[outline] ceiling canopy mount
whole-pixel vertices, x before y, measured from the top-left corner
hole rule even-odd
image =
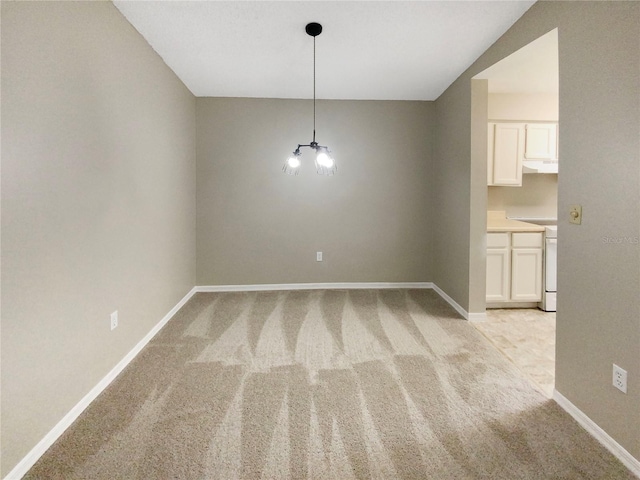
[[[313,37],[315,37],[321,34],[322,32],[322,25],[318,23],[313,22],[306,25],[305,30],[307,34]]]

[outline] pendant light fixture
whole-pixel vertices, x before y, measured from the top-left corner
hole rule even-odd
[[[300,156],[302,155],[300,149],[303,147],[309,147],[315,151],[316,157],[315,162],[317,174],[330,176],[335,174],[337,170],[336,164],[327,146],[319,145],[316,141],[316,68],[315,42],[316,38],[322,31],[322,26],[318,23],[313,22],[306,25],[305,30],[307,34],[313,37],[313,139],[310,144],[299,144],[293,153],[286,161],[283,167],[283,171],[290,175],[298,175],[301,164]]]

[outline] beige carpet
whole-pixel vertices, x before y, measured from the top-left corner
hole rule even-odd
[[[196,294],[172,320],[29,472],[25,478],[54,479],[603,479],[630,479],[634,477],[551,400],[547,399],[479,333],[430,290],[327,290],[311,291]]]

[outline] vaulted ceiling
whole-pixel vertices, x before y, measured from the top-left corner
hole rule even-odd
[[[315,22],[323,24],[323,32],[316,40],[318,98],[335,99],[408,100],[434,100],[526,11],[534,1],[262,1],[141,1],[115,0],[114,4],[196,96],[288,98],[311,98],[313,93],[313,39],[304,32],[305,24]]]

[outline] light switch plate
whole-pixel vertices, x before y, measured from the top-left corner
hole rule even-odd
[[[582,218],[582,209],[581,205],[570,205],[569,219],[570,223],[577,224],[581,224]]]

